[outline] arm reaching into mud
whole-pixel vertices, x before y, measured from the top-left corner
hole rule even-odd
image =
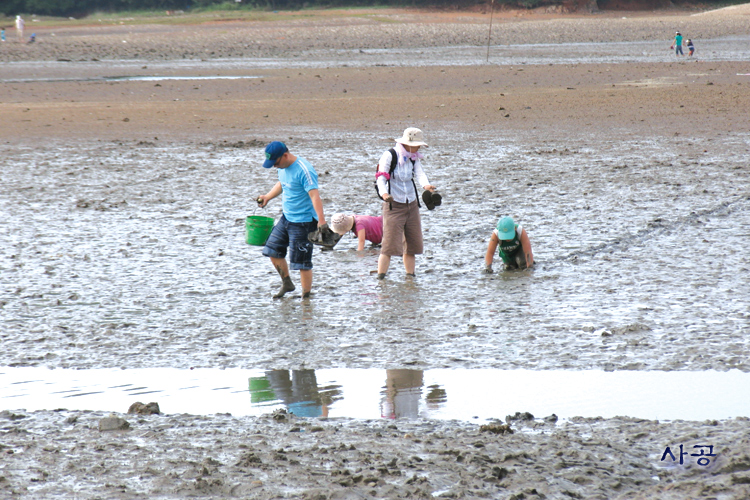
[[[494,258],[495,253],[499,244],[499,240],[494,232],[493,232],[489,241],[486,255],[485,256],[485,265],[484,272],[488,274],[492,273],[492,265]]]
[[[532,267],[534,263],[530,240],[527,233],[523,228],[520,239],[526,263],[526,268]]]
[[[366,232],[364,228],[362,228],[357,232],[358,242],[358,246],[357,251],[363,251],[365,247],[366,237]]]

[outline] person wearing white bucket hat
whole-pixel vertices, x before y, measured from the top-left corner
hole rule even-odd
[[[398,138],[393,149],[397,155],[395,167],[392,172],[390,167],[393,157],[390,150],[383,153],[379,161],[376,181],[378,193],[384,201],[382,205],[383,221],[383,235],[381,251],[378,263],[378,279],[384,279],[389,267],[391,256],[402,254],[406,273],[410,277],[415,277],[415,256],[423,253],[423,240],[417,188],[415,179],[425,191],[432,193],[437,189],[431,185],[422,167],[421,161],[423,156],[419,151],[420,147],[428,145],[424,140],[422,130],[414,127],[404,129],[402,137]]]
[[[383,230],[382,216],[348,215],[341,213],[333,214],[331,221],[331,229],[338,234],[343,235],[350,231],[358,237],[358,246],[357,251],[363,251],[365,246],[365,242],[369,241],[374,245],[380,244],[382,240]]]

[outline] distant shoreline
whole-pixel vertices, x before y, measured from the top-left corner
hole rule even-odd
[[[242,20],[188,15],[178,23],[164,21],[167,17],[117,21],[119,18],[103,19],[99,25],[85,24],[78,20],[56,25],[27,21],[26,34],[36,33],[36,43],[18,43],[13,30],[6,30],[7,42],[0,45],[0,62],[25,61],[69,61],[136,60],[150,61],[267,58],[285,59],[303,56],[309,50],[354,50],[487,45],[490,17],[487,13],[465,11],[441,12],[409,9],[344,10],[259,13],[260,17]],[[517,45],[542,43],[559,44],[562,50],[567,43],[627,41],[662,41],[668,46],[674,31],[680,30],[702,40],[737,35],[750,35],[750,4],[698,14],[682,10],[647,12],[602,12],[590,14],[548,14],[537,11],[497,11],[493,16],[491,45]]]

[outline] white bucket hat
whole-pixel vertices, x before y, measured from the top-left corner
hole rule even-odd
[[[352,229],[355,221],[353,216],[349,216],[342,213],[334,214],[331,220],[331,229],[336,233],[341,235],[345,234]]]
[[[419,129],[414,127],[410,127],[405,129],[402,137],[397,139],[396,138],[396,142],[409,146],[429,146],[423,140],[423,132]]]

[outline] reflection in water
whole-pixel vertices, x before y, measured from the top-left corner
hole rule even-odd
[[[329,408],[334,401],[340,398],[341,393],[339,385],[335,385],[319,388],[314,370],[292,370],[290,375],[290,370],[276,370],[266,371],[264,377],[252,377],[248,380],[252,403],[257,404],[280,401],[285,405],[290,413],[303,417],[327,417]]]
[[[429,391],[425,397],[428,409],[433,410],[438,410],[443,404],[447,402],[447,391],[440,386],[436,384],[431,384],[433,385],[428,386]]]
[[[280,403],[284,404],[289,412],[299,417],[327,417],[334,402],[344,400],[342,385],[336,384],[319,387],[314,369],[299,370],[273,370],[265,372],[264,376],[249,378],[249,389],[252,405],[257,406],[267,406]],[[386,383],[381,388],[380,411],[381,417],[390,419],[403,418],[416,418],[420,416],[420,404],[424,382],[424,370],[400,369],[386,370]],[[447,401],[447,393],[439,384],[431,384],[425,397],[426,407],[430,410],[439,410]]]
[[[0,371],[0,409],[50,410],[59,408],[99,411],[124,411],[135,401],[158,402],[164,414],[188,413],[202,415],[217,413],[260,416],[281,407],[300,416],[377,419],[382,418],[458,419],[462,420],[495,419],[520,411],[539,416],[555,414],[560,418],[628,415],[636,418],[698,420],[750,416],[750,400],[736,396],[750,393],[750,374],[734,370],[725,372],[603,371],[472,370],[452,369],[416,370],[387,370],[384,383],[383,370],[342,369],[251,371],[236,369],[204,369],[186,370],[162,368],[136,369],[60,370],[3,367]]]
[[[415,418],[419,416],[419,404],[421,396],[421,390],[423,383],[423,370],[398,369],[386,370],[386,384],[381,394],[383,397],[381,400],[381,417],[392,419],[405,417],[408,418]]]

